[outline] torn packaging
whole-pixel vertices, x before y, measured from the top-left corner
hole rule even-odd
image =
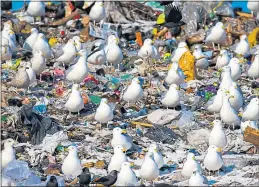
[[[20,125],[23,125],[27,127],[30,132],[30,136],[32,144],[38,144],[42,143],[42,141],[47,134],[53,134],[57,132],[62,130],[62,129],[56,120],[52,118],[47,117],[37,114],[32,111],[33,107],[34,106],[28,105],[24,105],[21,109],[19,116],[20,116],[20,120],[19,121]]]

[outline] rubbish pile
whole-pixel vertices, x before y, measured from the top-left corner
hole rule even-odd
[[[13,1],[1,2],[1,25],[3,29],[1,37],[1,99],[2,177],[2,186],[61,186],[90,185],[119,186],[157,185],[202,186],[233,185],[259,185],[259,165],[258,161],[259,131],[259,51],[258,2],[247,2],[247,7],[252,14],[243,12],[241,8],[232,8],[231,3],[222,1],[206,2],[163,1],[159,2],[110,2],[66,1],[60,3],[31,1],[18,10],[12,11]]]

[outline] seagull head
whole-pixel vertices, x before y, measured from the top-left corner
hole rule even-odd
[[[122,129],[119,127],[117,127],[113,129],[113,135],[124,134],[128,133],[127,132],[126,129]]]
[[[83,40],[81,40],[79,36],[74,36],[72,39],[75,41],[79,43],[83,42]]]
[[[227,55],[228,54],[227,50],[223,49],[222,51],[221,49],[219,56]]]
[[[223,150],[222,149],[217,147],[218,146],[213,145],[210,145],[208,149],[208,151],[214,151],[219,153]]]
[[[259,99],[258,98],[255,98],[251,99],[250,103],[251,102],[252,103],[256,103],[254,104],[259,105]]]
[[[144,45],[152,45],[153,43],[154,42],[150,39],[145,39],[144,41]]]
[[[169,89],[171,90],[172,89],[176,90],[180,90],[179,86],[175,84],[171,84]]]
[[[133,78],[132,83],[140,84],[140,82],[138,78],[136,77],[137,78]]]
[[[148,158],[152,159],[153,161],[154,159],[154,153],[152,152],[147,152],[146,154]]]
[[[77,56],[84,57],[86,58],[88,55],[87,51],[85,50],[87,49],[83,49],[81,50],[77,53],[76,54]]]
[[[10,138],[8,140],[7,138],[4,142],[4,148],[10,147],[14,147],[12,146],[15,145],[17,142],[14,140]]]
[[[126,169],[132,169],[130,168],[134,167],[134,163],[133,162],[129,163],[131,162],[123,162],[121,166],[121,170],[125,168]]]
[[[38,33],[38,30],[36,28],[32,28],[31,31],[31,33]]]
[[[77,147],[75,146],[69,146],[68,149],[69,153],[76,153],[77,155]]]
[[[108,44],[118,44],[119,43],[119,39],[114,35],[110,35],[108,38]]]
[[[195,160],[195,156],[194,153],[190,152],[189,152],[187,156],[187,160]]]
[[[106,98],[102,98],[101,101],[101,103],[108,104],[108,99]]]
[[[240,40],[247,40],[247,35],[244,34],[240,36]]]
[[[73,90],[78,90],[79,89],[79,85],[77,84],[73,84],[72,89]]]
[[[154,143],[155,144],[151,144],[149,148],[149,151],[152,152],[158,152],[159,151],[158,146],[158,145]]]
[[[222,124],[220,120],[215,120],[209,124],[212,124],[210,125],[218,126],[222,126]]]
[[[215,26],[220,28],[224,29],[224,26],[222,22],[217,22]]]
[[[125,153],[127,150],[125,148],[124,149],[122,145],[118,145],[114,147],[114,151],[115,155],[117,153]]]
[[[231,73],[231,68],[229,66],[225,66],[222,68],[222,72],[227,72]]]
[[[188,49],[187,43],[185,42],[181,42],[178,44],[178,48],[187,48]]]
[[[42,33],[39,33],[37,38],[44,39],[45,37],[46,36]]]
[[[240,62],[241,61],[237,58],[232,58],[229,63],[229,64],[233,64],[231,63],[235,64],[239,64]]]

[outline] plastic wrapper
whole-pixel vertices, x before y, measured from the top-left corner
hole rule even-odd
[[[222,5],[217,8],[216,9],[216,14],[219,15],[231,17],[234,17],[234,12],[230,3],[228,2],[224,2]]]
[[[184,111],[183,110],[182,115],[178,121],[177,124],[179,128],[183,128],[182,127],[190,125],[194,119],[193,113],[190,111]]]
[[[29,169],[28,164],[29,163],[17,160],[13,160],[13,161],[9,163],[6,167],[3,172],[3,175],[9,178],[15,182],[18,186],[32,186],[41,183],[41,179],[37,176]]]

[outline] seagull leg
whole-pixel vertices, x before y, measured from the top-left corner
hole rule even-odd
[[[233,122],[233,132],[235,129],[235,124]]]
[[[63,66],[65,69],[65,63],[63,61]]]
[[[80,111],[78,111],[78,116],[80,116]]]
[[[218,169],[218,176],[220,176],[220,173]]]
[[[218,50],[220,50],[220,44],[218,44]]]
[[[210,175],[210,169],[209,171],[209,177]]]
[[[213,41],[212,43],[213,47],[213,49],[215,49],[215,45]]]

